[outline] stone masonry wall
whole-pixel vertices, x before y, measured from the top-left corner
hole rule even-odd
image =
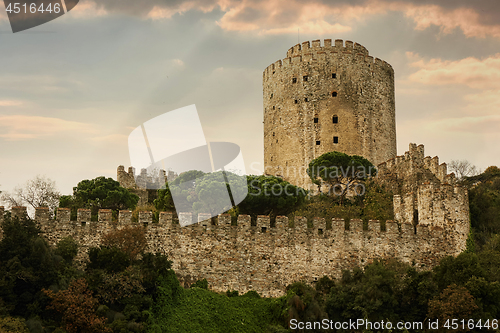
[[[263,75],[264,127],[264,165],[266,174],[278,175],[295,185],[309,189],[310,180],[305,172],[310,161],[329,151],[336,151],[363,156],[376,165],[396,156],[395,98],[394,93],[394,70],[388,63],[377,58],[373,58],[363,46],[349,41],[336,40],[332,45],[332,39],[325,39],[322,46],[320,40],[298,44],[288,50],[287,57],[272,64],[265,69]]]
[[[308,229],[306,218],[297,217],[291,224],[287,217],[277,217],[275,227],[271,227],[269,216],[258,216],[255,227],[251,225],[250,215],[239,215],[236,227],[232,226],[230,215],[221,214],[215,226],[201,214],[197,219],[202,222],[183,228],[172,221],[172,213],[162,211],[158,223],[152,223],[152,212],[139,212],[139,222],[133,225],[145,228],[150,251],[166,254],[173,262],[173,267],[182,283],[187,286],[199,279],[207,278],[210,288],[216,291],[237,290],[243,293],[252,289],[265,296],[283,296],[286,285],[299,280],[313,283],[323,276],[339,277],[342,270],[364,265],[378,258],[397,258],[405,262],[415,264],[418,269],[428,269],[438,264],[439,260],[448,255],[455,255],[465,248],[465,240],[462,236],[468,234],[468,221],[460,221],[439,226],[422,223],[416,226],[407,222],[386,221],[386,231],[381,230],[379,221],[368,221],[368,230],[363,230],[363,221],[351,219],[348,230],[343,219],[332,219],[332,229],[326,229],[326,220],[317,218],[312,221],[313,227]],[[71,236],[80,244],[79,259],[84,258],[89,247],[99,245],[102,235],[112,230],[131,224],[132,211],[119,211],[119,222],[113,222],[111,210],[100,210],[97,222],[90,221],[90,210],[79,208],[76,221],[70,221],[70,209],[59,208],[56,220],[49,219],[48,208],[37,208],[35,219],[49,243],[55,245],[62,237]],[[12,210],[14,216],[22,216],[23,206]],[[192,219],[190,213],[179,213],[179,219]],[[439,200],[447,200],[446,197],[430,198],[436,207]],[[422,194],[430,189],[422,187]],[[424,216],[426,220],[433,216]],[[441,214],[436,210],[435,215]]]

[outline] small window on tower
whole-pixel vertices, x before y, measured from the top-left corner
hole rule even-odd
[[[298,104],[298,100],[296,98],[295,100],[295,104]]]
[[[316,141],[316,145],[320,145],[320,141]]]
[[[297,83],[297,78],[292,78],[292,83]]]
[[[319,122],[319,118],[315,117],[314,119],[314,123],[318,123]]]
[[[275,136],[275,132],[273,132],[273,138]]]
[[[275,110],[275,106],[273,106],[273,110]]]
[[[333,116],[332,118],[332,122],[336,124],[337,122],[338,124],[338,116]]]
[[[306,102],[308,102],[308,98],[307,97],[303,100]]]
[[[338,137],[336,136],[333,137],[333,142],[334,144],[338,144]]]
[[[270,98],[273,98],[273,93],[271,93]]]
[[[332,78],[335,79],[336,79],[337,75],[336,77],[336,73],[332,73]]]
[[[303,76],[303,81],[306,82],[308,81],[308,76]]]
[[[337,97],[337,92],[332,92],[332,97]]]

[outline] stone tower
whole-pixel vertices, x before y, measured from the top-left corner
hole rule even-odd
[[[333,46],[331,39],[325,39],[322,47],[320,40],[298,44],[288,50],[287,57],[268,66],[263,73],[264,115],[264,159],[265,173],[280,176],[293,184],[308,188],[311,183],[305,172],[310,161],[329,151],[339,151],[347,154],[364,156],[375,165],[396,157],[395,101],[394,90],[394,71],[388,63],[377,58],[370,56],[366,47],[349,41],[336,40]]]

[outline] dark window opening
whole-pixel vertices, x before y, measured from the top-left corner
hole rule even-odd
[[[337,144],[338,142],[338,138],[339,137],[335,136],[333,138],[333,143]]]
[[[307,97],[303,100],[306,102],[308,102],[308,98]]]
[[[276,143],[278,143],[278,139],[276,139]]]
[[[270,96],[270,98],[273,98],[273,92]]]
[[[273,138],[275,136],[275,132],[273,132]]]
[[[144,222],[143,225],[144,227],[148,227],[148,222]]]
[[[332,122],[336,124],[337,122],[338,124],[338,116],[333,116],[332,118]]]
[[[275,71],[273,71],[273,74],[275,74]]]
[[[316,141],[316,145],[320,145],[320,141]]]
[[[337,76],[336,75],[336,73],[332,73],[332,77],[334,80]]]
[[[296,98],[295,100],[295,104],[298,104],[298,100]]]
[[[337,92],[332,92],[332,97],[337,97]]]
[[[303,81],[306,82],[308,81],[308,76],[303,76]]]
[[[323,229],[318,229],[318,235],[322,235],[323,233]]]
[[[262,227],[261,230],[262,233],[266,233],[267,229],[266,227]]]
[[[275,110],[275,106],[273,106],[273,110]]]
[[[318,123],[319,122],[319,118],[315,117],[314,119],[314,123]]]
[[[292,83],[297,83],[297,78],[292,78]]]

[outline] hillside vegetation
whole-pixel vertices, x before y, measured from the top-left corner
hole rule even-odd
[[[363,267],[343,272],[341,279],[322,278],[312,286],[299,281],[288,286],[285,295],[279,298],[261,298],[254,290],[242,296],[234,291],[216,293],[208,290],[206,280],[199,281],[188,288],[181,287],[167,257],[160,254],[145,253],[146,241],[142,227],[130,227],[104,235],[101,245],[88,250],[88,262],[76,263],[78,244],[70,238],[62,239],[55,248],[48,245],[34,222],[27,215],[20,219],[11,217],[9,211],[4,214],[3,237],[0,243],[0,332],[112,333],[145,332],[292,332],[290,324],[297,321],[310,322],[323,320],[342,321],[362,319],[396,323],[400,321],[429,323],[438,319],[441,325],[454,318],[465,319],[471,329],[463,328],[456,331],[484,332],[488,328],[493,329],[500,312],[500,169],[491,166],[481,175],[464,179],[464,185],[469,188],[471,221],[474,236],[467,251],[455,258],[447,257],[431,271],[420,272],[410,265],[394,261],[375,261]],[[295,208],[288,215],[374,219],[392,219],[392,195],[375,184],[368,183],[365,195],[361,197],[346,198],[342,205],[333,196],[302,197],[294,201]],[[256,200],[251,205],[267,209],[263,203]],[[307,332],[328,332],[321,329],[312,329]]]

